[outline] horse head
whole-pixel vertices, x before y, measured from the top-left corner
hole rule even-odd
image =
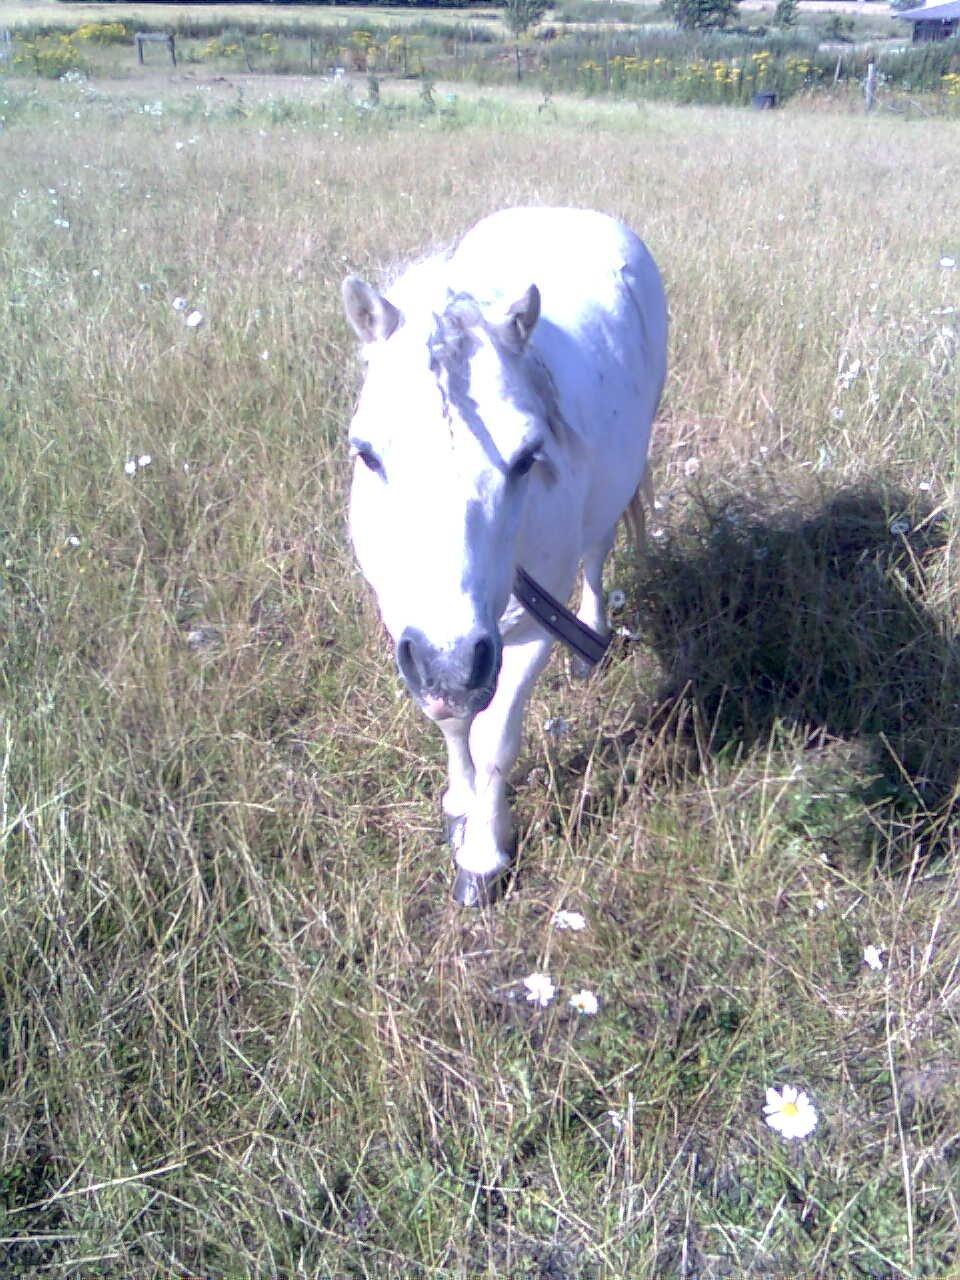
[[[399,670],[410,692],[431,720],[469,719],[488,705],[495,691],[503,652],[498,622],[508,603],[516,564],[516,545],[531,477],[550,468],[551,420],[542,392],[542,372],[527,347],[541,310],[536,286],[497,314],[484,310],[471,295],[448,293],[439,307],[394,304],[358,278],[349,276],[342,287],[346,317],[363,344],[366,374],[348,439],[356,460],[350,500],[350,531],[361,569],[374,590],[385,625],[394,639]]]

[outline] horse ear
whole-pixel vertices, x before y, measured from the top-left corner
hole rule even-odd
[[[505,346],[517,355],[523,351],[539,318],[541,301],[539,290],[535,284],[531,284],[524,294],[510,306],[506,322],[499,327],[498,333]]]
[[[360,278],[350,275],[342,283],[342,295],[346,317],[357,335],[364,343],[387,340],[396,329],[402,318],[401,313],[396,307]]]

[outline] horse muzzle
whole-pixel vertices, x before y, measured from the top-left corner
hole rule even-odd
[[[501,663],[502,649],[499,634],[486,632],[470,636],[442,650],[432,645],[422,633],[413,628],[406,628],[397,644],[398,667],[409,691],[426,715],[433,720],[464,719],[477,714],[488,706],[495,691]]]

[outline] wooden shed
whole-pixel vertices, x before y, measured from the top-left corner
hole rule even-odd
[[[956,36],[960,27],[960,0],[950,0],[946,3],[922,6],[893,14],[895,18],[911,22],[913,26],[913,43],[941,40]]]

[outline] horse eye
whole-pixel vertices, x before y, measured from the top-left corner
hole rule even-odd
[[[524,451],[510,467],[510,474],[511,478],[521,478],[529,472],[539,457],[539,450],[534,448]]]
[[[369,446],[363,445],[354,445],[352,451],[355,457],[359,457],[369,470],[377,474],[383,474],[383,465],[381,461],[374,451]]]

